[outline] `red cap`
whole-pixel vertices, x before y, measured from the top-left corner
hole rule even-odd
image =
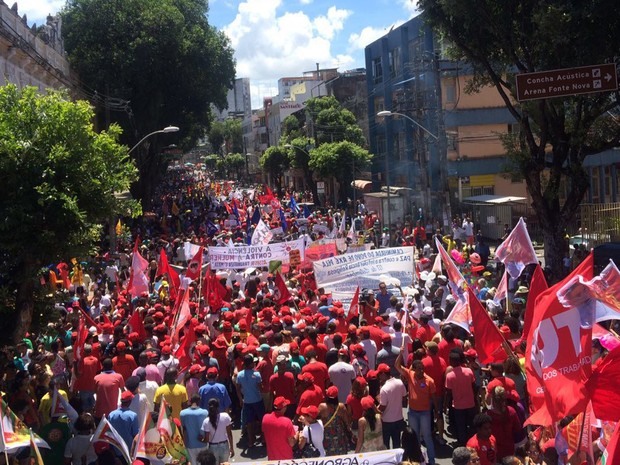
[[[294,341],[289,344],[289,348],[291,352],[293,351],[297,351],[299,350],[299,346],[297,342]]]
[[[376,380],[378,376],[378,371],[376,370],[369,370],[367,373],[366,378],[369,380]]]
[[[338,352],[339,355],[343,355],[345,356],[349,355],[349,353],[347,349],[341,348]]]
[[[315,419],[317,418],[319,413],[318,408],[317,406],[313,405],[308,405],[310,406],[302,407],[300,411],[302,415],[306,415],[311,417],[311,418]]]
[[[204,372],[206,368],[200,365],[196,364],[195,364],[191,366],[189,371],[190,375],[193,375]]]
[[[367,386],[367,381],[364,377],[360,376],[356,377],[355,381],[363,387]]]
[[[301,381],[305,381],[310,383],[314,383],[315,379],[313,375],[311,373],[307,372],[303,372],[298,376],[298,380]]]
[[[224,321],[222,325],[222,328],[223,332],[232,332],[233,329],[230,321]]]
[[[131,402],[132,399],[133,401],[134,395],[131,391],[126,390],[122,392],[121,397],[121,402]]]
[[[477,353],[475,349],[471,348],[464,352],[464,355],[467,357],[475,358],[477,357]]]
[[[209,346],[205,344],[202,344],[196,347],[196,348],[200,355],[202,356],[207,355],[210,351],[210,350]]]
[[[382,342],[391,342],[392,340],[391,335],[386,333],[382,335]]]
[[[116,344],[116,349],[118,350],[122,350],[126,349],[127,346],[126,345],[123,341],[121,341]]]
[[[218,371],[217,367],[209,367],[207,371],[207,375],[213,375],[217,376],[219,372]]]
[[[326,397],[331,398],[333,399],[338,397],[338,388],[335,386],[330,386],[326,391]]]
[[[385,364],[386,363],[382,363],[377,366],[377,370],[378,374],[389,374],[391,371],[389,365]]]
[[[279,410],[284,408],[290,405],[290,401],[284,397],[282,396],[277,396],[274,401],[273,406],[275,410]]]
[[[373,397],[368,395],[362,398],[360,403],[361,403],[362,408],[364,411],[369,409],[374,408],[375,404]]]
[[[164,345],[161,350],[161,353],[165,355],[170,355],[172,351],[171,346],[169,345]]]
[[[384,322],[383,318],[379,316],[376,316],[374,320],[375,324],[383,324]]]

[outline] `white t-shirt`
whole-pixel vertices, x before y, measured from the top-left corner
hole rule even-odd
[[[105,268],[104,272],[108,279],[112,282],[116,283],[117,280],[118,268],[116,265],[109,265]]]
[[[343,361],[339,361],[329,367],[328,372],[330,380],[338,389],[339,402],[345,403],[348,396],[350,394],[352,382],[356,377],[356,372],[352,365]]]
[[[89,464],[97,460],[97,456],[94,450],[92,441],[91,443],[92,435],[88,434],[86,435],[75,435],[74,437],[70,438],[65,447],[64,456],[67,459],[71,459],[72,465],[82,465],[82,456],[86,457],[85,463]]]
[[[311,424],[304,427],[302,432],[303,436],[306,440],[306,442],[310,442],[310,437],[309,430],[311,430],[312,438],[312,443],[320,452],[321,457],[327,456],[323,445],[324,431],[323,422],[320,419],[316,422]]]
[[[214,428],[209,419],[209,417],[205,418],[201,430],[206,434],[210,434],[209,439],[209,443],[217,443],[224,442],[228,440],[227,427],[232,424],[231,417],[226,413],[220,413],[217,421],[216,422],[216,427]]]
[[[374,370],[376,366],[376,360],[377,350],[375,342],[371,339],[363,339],[359,342],[363,347],[366,353],[368,359],[369,369]]]

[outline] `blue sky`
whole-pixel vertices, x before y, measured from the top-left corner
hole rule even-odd
[[[277,81],[280,77],[301,75],[305,71],[314,70],[318,61],[322,69],[338,67],[341,71],[365,66],[363,48],[386,33],[393,26],[398,26],[416,14],[416,0],[210,0],[209,22],[228,35],[234,48],[237,62],[237,77],[250,77],[253,107],[260,106],[263,97],[277,94]],[[22,0],[18,3],[20,16],[26,12],[30,25],[34,22],[41,24],[48,13],[56,14],[64,4],[64,0]]]

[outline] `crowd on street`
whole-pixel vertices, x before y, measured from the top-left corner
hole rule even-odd
[[[58,299],[45,328],[25,334],[22,341],[1,351],[3,405],[49,446],[40,449],[45,464],[182,463],[218,465],[232,460],[243,461],[253,449],[264,447],[271,462],[403,448],[403,462],[435,465],[439,448],[451,447],[453,464],[494,465],[583,463],[566,432],[573,417],[551,426],[526,426],[532,410],[524,370],[527,346],[523,331],[535,264],[526,265],[517,279],[506,279],[505,269],[468,214],[454,218],[449,228],[424,214],[395,219],[393,227],[380,227],[382,219],[364,206],[363,198],[341,209],[313,206],[311,194],[289,190],[275,192],[265,186],[242,186],[220,179],[196,166],[170,168],[154,199],[152,211],[135,220],[121,218],[96,257],[67,257],[62,265],[49,267],[44,284]],[[301,241],[305,250],[333,244],[338,254],[398,247],[413,249],[412,282],[398,283],[388,276],[373,288],[351,288],[346,303],[317,283],[310,254],[298,261],[271,262],[266,266],[214,270],[209,251]],[[491,363],[482,363],[475,344],[487,334],[472,333],[455,315],[460,300],[451,275],[435,258],[446,252],[503,338],[504,355]],[[600,425],[593,427],[592,461],[601,456],[613,430]],[[594,338],[591,363],[602,364],[609,347]],[[10,462],[30,463],[31,447],[25,446],[8,454]],[[113,430],[129,452],[102,439],[102,422]],[[581,250],[567,267],[567,273],[588,256]],[[241,441],[232,438],[235,429],[241,429]],[[514,225],[506,225],[505,240]]]

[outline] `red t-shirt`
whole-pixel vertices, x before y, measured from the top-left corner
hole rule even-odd
[[[452,349],[457,348],[463,348],[463,342],[455,338],[451,343],[443,339],[438,343],[438,354],[448,365],[449,361],[449,355]]]
[[[75,391],[88,391],[95,392],[95,378],[101,369],[101,364],[97,358],[91,355],[82,358],[78,364],[78,372],[79,374],[76,378],[74,388]]]
[[[279,396],[283,396],[293,404],[296,404],[295,391],[295,381],[294,376],[291,372],[285,371],[287,372],[273,374],[269,379],[269,389],[274,395],[274,399]]]
[[[113,358],[113,363],[114,371],[121,374],[125,380],[131,376],[133,371],[138,367],[132,355],[128,354],[119,354]]]
[[[302,368],[301,373],[311,373],[314,378],[314,384],[321,388],[323,390],[325,390],[326,384],[329,378],[328,369],[326,364],[322,362],[317,361],[315,362],[309,362]]]
[[[513,380],[504,376],[500,376],[493,379],[488,383],[487,388],[487,392],[490,396],[494,389],[499,386],[503,386],[507,392],[514,390],[516,390],[516,386]]]
[[[118,408],[119,390],[125,387],[123,376],[121,374],[113,372],[103,372],[94,377],[96,397],[95,412],[95,418],[101,418],[104,414],[109,416],[109,413]]]
[[[496,438],[492,435],[487,439],[479,439],[476,433],[467,443],[466,446],[475,449],[480,459],[480,465],[494,465],[497,463],[496,442]]]
[[[445,388],[452,390],[452,406],[456,409],[460,410],[475,407],[475,401],[473,385],[475,381],[475,376],[470,368],[460,366],[458,367],[454,367],[452,371],[446,374],[445,381]]]
[[[285,416],[274,413],[265,414],[262,421],[262,430],[265,438],[268,460],[289,460],[293,459],[293,451],[288,441],[290,437],[294,437],[296,432],[291,420]]]
[[[269,357],[264,358],[257,364],[256,369],[261,375],[261,381],[260,388],[263,393],[269,392],[269,386],[270,378],[274,372],[274,367]]]
[[[297,416],[301,414],[301,408],[313,405],[318,407],[324,399],[323,391],[320,387],[315,384],[312,388],[307,389],[301,394],[296,411]]]
[[[432,378],[435,384],[436,389],[435,396],[443,396],[444,390],[444,380],[445,372],[447,367],[447,363],[441,358],[437,355],[428,355],[422,359],[425,374]]]
[[[363,409],[361,405],[361,399],[350,394],[349,394],[346,400],[346,405],[350,407],[351,413],[351,418],[356,426],[358,420],[363,416]]]
[[[514,447],[515,445],[514,438],[516,434],[520,433],[522,428],[516,412],[512,407],[507,406],[506,411],[502,414],[493,410],[486,411],[492,420],[492,431],[497,441],[497,461],[499,461],[503,458],[514,454]]]
[[[419,338],[422,343],[425,343],[432,340],[436,333],[435,329],[430,326],[419,325],[419,326],[416,333],[416,337],[418,340]]]

